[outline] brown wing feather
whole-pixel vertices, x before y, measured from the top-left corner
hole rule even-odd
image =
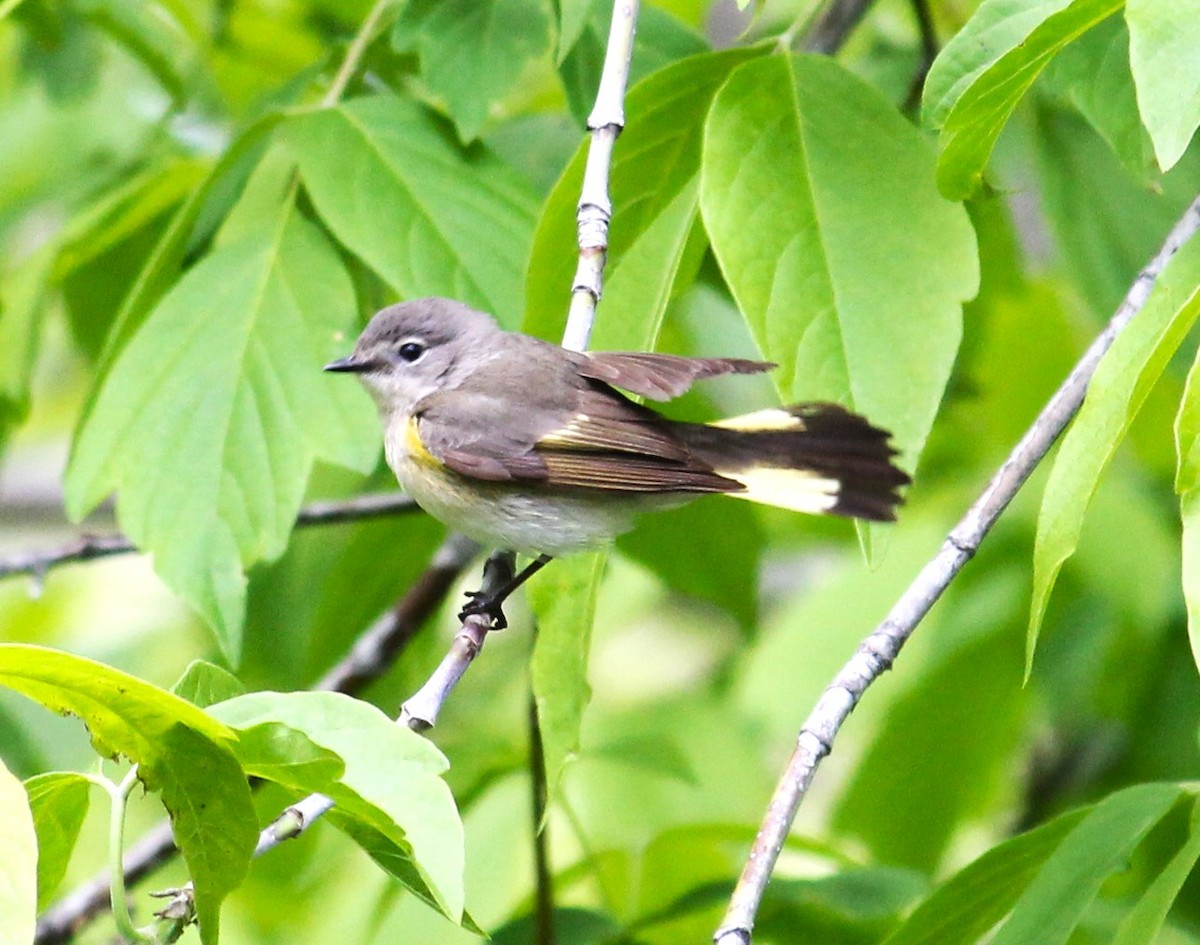
[[[582,375],[658,401],[665,401],[679,396],[691,387],[694,381],[731,373],[743,374],[760,373],[775,367],[775,363],[733,358],[690,358],[664,354],[633,352],[601,352],[571,353],[575,367]]]
[[[696,458],[674,432],[673,423],[599,385],[579,392],[571,420],[561,424],[562,411],[503,412],[494,398],[457,391],[453,397],[435,393],[417,408],[417,428],[423,448],[450,469],[466,477],[486,481],[535,481],[562,487],[621,492],[722,492],[742,490],[742,484],[714,473],[709,464]]]

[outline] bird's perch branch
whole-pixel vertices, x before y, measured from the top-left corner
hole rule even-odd
[[[588,126],[592,136],[588,151],[577,214],[579,259],[573,283],[569,314],[561,345],[572,350],[585,350],[588,346],[596,308],[602,293],[608,242],[608,230],[613,211],[609,188],[613,149],[625,123],[624,106],[638,13],[638,0],[615,0],[603,70],[594,107],[588,118]]]
[[[906,641],[968,560],[974,555],[985,536],[1079,409],[1096,366],[1121,331],[1144,306],[1160,274],[1178,249],[1200,229],[1200,196],[1177,222],[1153,260],[1140,272],[1105,330],[1095,339],[978,498],[951,532],[933,559],[927,563],[878,627],[860,644],[850,661],[836,674],[801,729],[794,752],[777,785],[723,921],[714,938],[716,945],[747,945],[765,889],[797,811],[822,759],[830,752],[839,729],[868,688],[893,663]]]

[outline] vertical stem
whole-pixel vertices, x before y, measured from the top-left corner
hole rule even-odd
[[[549,862],[549,845],[547,815],[548,791],[542,735],[535,700],[531,691],[528,706],[530,767],[532,798],[532,821],[535,867],[535,945],[555,945],[557,940],[554,922],[554,901],[553,880]]]
[[[109,861],[111,874],[110,895],[113,915],[118,931],[128,941],[145,945],[150,945],[152,939],[135,927],[128,905],[128,899],[123,870],[123,852],[125,823],[128,797],[137,779],[137,768],[135,765],[117,786],[107,780],[100,782],[110,794]]]
[[[601,296],[608,241],[608,230],[613,210],[609,189],[613,148],[625,122],[623,102],[628,79],[639,5],[638,0],[615,0],[603,70],[594,107],[588,119],[588,127],[592,134],[587,157],[577,216],[579,259],[573,282],[570,309],[561,346],[573,350],[585,350],[588,346],[597,304]]]

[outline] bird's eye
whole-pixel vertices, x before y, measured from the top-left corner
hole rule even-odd
[[[398,347],[397,352],[400,358],[407,362],[412,363],[417,361],[424,353],[426,349],[421,343],[413,341],[406,341]]]

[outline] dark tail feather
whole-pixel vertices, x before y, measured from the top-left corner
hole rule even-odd
[[[896,508],[902,501],[899,491],[911,478],[891,462],[896,452],[889,444],[890,433],[871,425],[866,419],[835,404],[813,403],[761,411],[707,425],[687,425],[682,433],[688,448],[721,475],[741,483],[745,490],[728,493],[754,501],[814,514],[829,514],[878,521],[894,521]]]

